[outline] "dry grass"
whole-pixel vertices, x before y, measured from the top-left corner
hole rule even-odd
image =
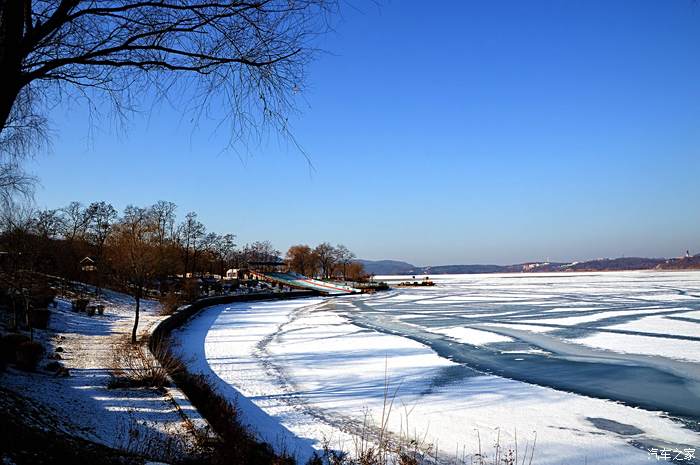
[[[172,354],[167,344],[160,341],[151,345],[151,352],[146,343],[132,344],[127,338],[113,346],[112,378],[107,386],[111,388],[126,388],[141,387],[162,388],[171,385],[170,376],[178,373],[184,369],[182,362]]]
[[[120,423],[115,432],[115,443],[118,449],[131,455],[174,464],[186,463],[191,464],[206,463],[207,450],[203,443],[196,441],[190,441],[173,428],[163,430],[163,425],[156,422],[140,419],[135,411],[129,409],[126,421]]]
[[[427,442],[427,430],[422,436],[410,429],[410,416],[413,410],[404,405],[401,415],[401,427],[398,433],[391,432],[388,427],[390,418],[395,409],[397,396],[400,388],[400,382],[393,389],[390,385],[387,366],[385,372],[383,403],[380,417],[377,422],[367,411],[358,435],[355,435],[352,452],[335,450],[330,447],[329,441],[325,441],[322,452],[310,460],[307,465],[526,465],[533,465],[536,442],[536,433],[531,442],[526,440],[524,453],[520,453],[517,432],[515,433],[513,443],[510,447],[503,445],[500,430],[498,430],[495,442],[487,447],[482,447],[480,431],[476,430],[476,449],[469,453],[465,446],[453,455],[440,453],[438,445]]]
[[[168,315],[172,315],[179,307],[185,303],[185,300],[179,295],[173,292],[169,292],[163,296],[159,299],[161,306],[160,315],[166,316]]]

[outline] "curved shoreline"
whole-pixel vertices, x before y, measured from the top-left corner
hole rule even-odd
[[[172,314],[161,320],[151,328],[148,346],[151,353],[168,372],[172,381],[184,394],[192,405],[207,423],[208,430],[215,433],[219,442],[229,433],[234,422],[232,418],[222,417],[221,412],[214,409],[205,409],[194,400],[209,397],[216,394],[211,385],[204,386],[199,383],[189,382],[197,376],[188,371],[184,362],[172,352],[170,345],[172,332],[180,328],[206,309],[214,306],[235,303],[298,299],[319,296],[317,291],[292,291],[290,292],[250,294],[212,297],[197,300],[189,304],[180,307]],[[250,431],[246,431],[253,443],[253,447],[274,455],[270,444],[255,440]],[[221,403],[226,403],[225,397],[215,400]],[[173,358],[179,362],[175,366],[172,362]]]
[[[298,399],[304,404],[303,394],[313,388],[317,400],[319,395],[326,395],[328,400],[339,402],[342,400],[343,409],[348,409],[343,392],[348,391],[354,399],[348,399],[356,404],[362,391],[362,399],[371,394],[363,380],[350,375],[360,369],[351,360],[364,360],[364,355],[371,355],[366,351],[370,349],[375,352],[382,351],[383,344],[368,343],[366,336],[356,340],[359,344],[344,344],[329,346],[324,340],[349,341],[344,333],[336,334],[335,329],[338,325],[324,316],[314,317],[317,312],[305,313],[298,323],[295,318],[296,311],[291,312],[291,324],[287,319],[282,326],[289,324],[293,326],[280,333],[278,326],[280,322],[280,310],[273,309],[272,314],[261,309],[269,305],[237,305],[231,308],[225,307],[226,303],[245,302],[253,302],[271,299],[259,299],[260,295],[251,295],[244,298],[230,299],[226,302],[216,299],[208,299],[204,302],[198,302],[198,309],[190,309],[190,314],[183,317],[171,330],[178,328],[186,323],[201,310],[221,304],[225,304],[218,310],[213,310],[192,321],[193,326],[183,328],[183,333],[179,333],[173,339],[188,343],[187,351],[180,354],[190,353],[192,348],[197,349],[193,352],[199,362],[208,365],[207,370],[202,371],[196,366],[192,366],[193,372],[200,371],[205,375],[213,370],[214,374],[221,379],[213,378],[217,393],[222,394],[230,399],[240,398],[246,405],[252,401],[255,405],[255,409],[264,413],[269,419],[274,418],[286,429],[296,435],[303,442],[308,445],[308,440],[314,438],[313,432],[317,431],[317,426],[310,423],[297,423],[298,417],[288,416],[289,412],[286,406],[280,407],[281,403],[287,400],[285,392],[278,390],[273,378],[278,378],[271,375],[272,384],[258,381],[267,378],[261,368],[254,368],[252,372],[247,369],[249,365],[246,357],[253,357],[257,365],[265,361],[275,364],[281,361],[280,367],[284,375],[288,375],[294,388],[297,382],[304,379],[303,375],[307,374],[306,385],[302,381],[298,388],[302,397]],[[591,426],[584,420],[589,417],[609,418],[605,414],[608,407],[597,400],[578,400],[567,394],[551,394],[552,399],[559,401],[571,400],[573,408],[571,416],[575,414],[582,418],[569,419],[561,425],[556,417],[552,417],[540,425],[540,429],[551,428],[550,419],[552,425],[562,426],[562,431],[575,425],[588,433]],[[474,392],[477,396],[470,402],[459,402],[455,404],[470,408],[466,411],[471,412],[474,404],[477,421],[479,411],[489,412],[500,410],[491,408],[479,408],[479,402],[484,403],[482,397],[495,395],[487,393],[492,391],[490,379],[484,378],[483,382],[478,379],[464,386],[472,386],[468,392]],[[324,370],[322,378],[314,377],[325,383],[319,394],[316,390],[314,383],[309,384],[308,371],[304,372],[306,365],[292,362],[302,360],[311,360],[311,353],[317,354],[313,366],[315,370],[330,368],[331,372]],[[539,388],[523,388],[526,392],[519,392],[521,396],[534,396],[535,406],[527,405],[528,410],[547,407],[540,398],[547,392]],[[514,387],[518,387],[515,381],[498,381],[497,386],[502,388],[503,394],[511,392]],[[660,434],[662,438],[668,436],[659,425],[659,433],[653,433],[658,428],[644,429],[653,436],[634,438],[638,440],[649,440]],[[405,333],[399,334],[383,331],[378,328],[371,328],[383,337],[393,335],[405,340],[412,340]],[[614,403],[609,406],[616,408],[616,414],[609,417],[613,419],[626,418],[623,410],[630,409]],[[342,316],[343,312],[330,311],[321,311],[320,314],[331,313],[337,313],[339,317],[346,319],[351,326],[361,327],[356,319]],[[278,347],[288,347],[281,353],[275,353],[276,349],[272,349],[269,357],[265,357],[266,341]],[[258,427],[258,412],[254,412],[255,416],[254,421],[250,421],[248,429],[257,433],[262,432]],[[647,419],[654,416],[639,414],[639,421],[629,421],[633,425],[644,425]],[[279,309],[304,305],[303,303],[296,304],[270,303],[270,305]],[[332,299],[333,308],[337,305],[345,306],[351,303],[344,299]],[[348,370],[333,373],[333,365],[342,366],[344,362]],[[262,440],[271,445],[277,443],[274,438],[270,439],[270,435],[266,433]],[[592,435],[600,434],[600,428],[596,427],[590,431],[591,437],[597,441],[597,436]],[[429,401],[418,409],[425,407],[426,415],[431,415],[431,405]],[[464,419],[474,420],[474,413],[463,413]],[[413,343],[418,343],[434,352],[435,349],[414,339]],[[237,349],[231,349],[230,343],[244,344]],[[206,330],[218,319],[213,332]],[[309,317],[322,319],[305,322],[301,321]],[[204,344],[207,333],[210,336],[205,349]],[[360,351],[355,355],[351,356],[347,351]],[[348,383],[340,378],[349,376]],[[556,444],[560,438],[555,434],[556,439],[552,444]],[[616,445],[610,451],[620,451]],[[567,451],[565,455],[569,456],[574,451]],[[265,424],[260,427],[264,429],[269,425]],[[610,444],[614,446],[615,442],[611,439]],[[285,298],[279,295],[270,297]],[[670,423],[662,427],[671,427]],[[621,452],[626,456],[630,452]],[[333,410],[333,415],[340,413]],[[239,370],[244,368],[243,375]],[[300,297],[306,296],[296,293]],[[631,459],[630,463],[637,463]],[[361,373],[360,378],[366,375]],[[296,391],[290,394],[297,395]],[[270,320],[268,316],[275,317]],[[320,366],[315,363],[320,361]],[[635,413],[636,409],[629,412]],[[321,417],[326,416],[321,412]],[[267,336],[258,338],[255,336]],[[518,404],[517,398],[514,404]],[[298,377],[301,372],[302,378]],[[331,421],[328,425],[333,426]],[[517,431],[521,430],[519,425]],[[518,400],[522,403],[522,398]],[[326,356],[330,357],[324,360]],[[626,438],[617,438],[621,440]],[[434,354],[439,357],[438,353]],[[219,370],[224,367],[223,371]]]

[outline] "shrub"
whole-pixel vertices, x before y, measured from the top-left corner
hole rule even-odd
[[[16,355],[16,362],[18,367],[24,370],[30,371],[34,371],[41,360],[44,352],[44,348],[40,343],[31,341],[21,343],[17,348]]]
[[[5,364],[10,363],[16,363],[17,355],[16,357],[17,350],[20,344],[30,341],[30,338],[21,333],[11,333],[0,338],[0,358]]]
[[[72,307],[73,311],[80,312],[84,312],[89,302],[87,299],[76,299],[72,301]]]
[[[37,287],[31,290],[32,294],[30,298],[30,302],[32,306],[37,307],[47,307],[54,302],[56,294],[55,290],[47,286],[40,286],[42,287]]]
[[[153,355],[149,352],[147,347],[143,345],[135,345],[125,342],[113,347],[113,374],[108,384],[109,388],[121,388],[144,387],[162,388],[170,384],[169,373],[176,373],[183,369],[181,361],[173,356],[166,344],[158,343],[152,344]]]
[[[47,329],[50,316],[50,311],[46,308],[36,308],[31,310],[30,315],[30,323],[33,328],[42,329]]]
[[[161,308],[160,315],[170,315],[174,313],[180,305],[184,303],[182,297],[174,292],[169,292],[160,298]]]

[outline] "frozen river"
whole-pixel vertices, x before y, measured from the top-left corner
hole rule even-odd
[[[408,431],[438,446],[445,458],[475,454],[478,440],[490,445],[498,436],[505,447],[518,447],[521,453],[536,443],[534,463],[648,464],[648,449],[688,450],[700,447],[700,273],[622,272],[618,273],[460,275],[436,277],[434,287],[400,289],[369,296],[242,304],[209,308],[181,331],[182,349],[196,369],[212,377],[222,391],[239,402],[247,420],[266,441],[304,457],[325,440],[347,449],[367,418],[380,415],[387,387],[397,397],[388,425],[396,433]],[[694,458],[677,463],[699,463]]]
[[[354,304],[362,311],[352,316],[354,320],[369,326],[398,332],[430,346],[441,356],[476,369],[531,382],[700,419],[700,273],[638,273],[454,276],[436,279],[440,286],[378,297]]]

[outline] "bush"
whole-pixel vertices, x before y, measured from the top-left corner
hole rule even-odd
[[[161,315],[170,315],[174,313],[184,302],[181,296],[173,292],[169,292],[161,297],[160,301],[161,305]]]
[[[16,355],[16,362],[18,367],[27,371],[35,371],[35,370],[42,358],[44,352],[44,348],[40,343],[31,341],[21,343],[17,348]]]
[[[15,364],[17,359],[16,353],[20,344],[30,341],[30,338],[21,333],[13,333],[0,337],[0,360],[6,364]]]
[[[76,299],[72,301],[72,310],[78,312],[84,312],[89,302],[87,299]]]
[[[162,388],[170,385],[169,373],[177,373],[184,368],[178,357],[173,356],[166,344],[156,343],[152,344],[153,355],[144,345],[134,345],[127,342],[114,346],[112,377],[108,384],[108,388],[124,388],[143,387]]]
[[[30,323],[33,328],[42,329],[47,329],[50,316],[50,311],[46,308],[35,308],[30,311]]]
[[[30,302],[32,306],[41,308],[46,307],[53,303],[56,295],[56,292],[51,288],[47,286],[41,286],[43,287],[38,287],[31,290],[32,294],[30,298]]]

